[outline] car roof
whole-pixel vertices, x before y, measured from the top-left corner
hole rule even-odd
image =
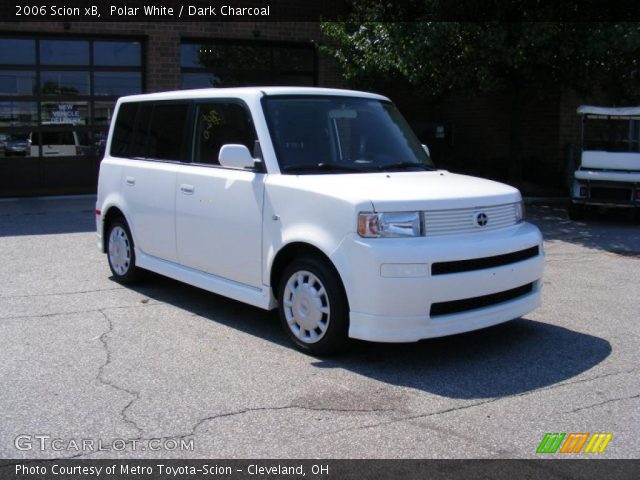
[[[183,90],[171,91],[136,95],[121,97],[120,102],[190,99],[209,98],[227,98],[231,97],[245,100],[259,98],[263,96],[286,95],[346,96],[389,101],[387,97],[373,93],[351,90],[326,88],[308,87],[245,87],[223,88],[214,88]]]
[[[630,107],[600,107],[588,105],[581,105],[577,110],[577,114],[587,114],[609,116],[636,116],[640,115],[640,106]]]

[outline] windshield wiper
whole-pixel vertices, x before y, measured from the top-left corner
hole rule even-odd
[[[422,163],[410,162],[399,162],[397,163],[389,164],[377,166],[378,170],[384,171],[386,170],[393,169],[416,168],[420,168],[426,170],[431,170],[435,169],[431,167]]]
[[[322,162],[317,164],[301,164],[287,165],[281,168],[282,172],[295,171],[307,171],[311,170],[320,171],[334,171],[357,172],[364,172],[361,168],[341,164],[333,163],[326,163]]]

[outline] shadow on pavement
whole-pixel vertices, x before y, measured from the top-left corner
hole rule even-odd
[[[566,381],[592,368],[604,360],[611,352],[611,345],[606,340],[552,325],[525,319],[519,319],[499,326],[455,336],[426,340],[411,344],[383,344],[359,343],[352,353],[341,358],[321,360],[313,364],[320,368],[343,368],[383,382],[423,390],[437,395],[460,399],[474,399],[500,397],[520,394]]]
[[[625,256],[640,257],[640,226],[634,222],[632,211],[627,209],[613,209],[601,214],[593,212],[584,221],[573,221],[569,219],[564,208],[556,206],[536,206],[528,209],[528,221],[537,225],[541,230],[546,241],[555,240],[566,242]]]
[[[96,227],[94,214],[95,204],[95,197],[90,196],[79,198],[74,197],[62,198],[50,198],[42,197],[0,201],[0,236],[14,236],[60,234],[95,231]]]
[[[311,364],[318,368],[340,368],[389,384],[414,388],[442,396],[461,399],[500,397],[523,393],[569,380],[601,363],[611,352],[611,345],[606,340],[552,325],[525,319],[521,319],[491,328],[456,336],[427,340],[410,344],[379,344],[355,341],[351,351],[338,357],[312,358]],[[133,287],[137,292],[227,326],[288,348],[292,348],[281,327],[276,312],[268,312],[150,273],[144,283]]]
[[[147,297],[173,306],[210,320],[283,346],[290,346],[285,334],[280,325],[280,321],[276,311],[266,311],[180,282],[151,272],[145,272],[143,281],[127,287]]]
[[[0,215],[0,237],[36,235],[65,234],[87,232],[95,232],[96,228],[95,219],[92,209],[91,211],[60,213],[40,213],[13,215]]]

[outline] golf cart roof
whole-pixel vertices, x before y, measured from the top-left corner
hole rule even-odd
[[[640,106],[632,107],[602,107],[583,105],[577,108],[577,114],[586,114],[606,116],[640,116]]]

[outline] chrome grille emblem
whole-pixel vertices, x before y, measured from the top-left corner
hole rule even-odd
[[[476,225],[480,227],[484,227],[488,222],[488,216],[483,212],[481,212],[476,214],[474,220]]]

